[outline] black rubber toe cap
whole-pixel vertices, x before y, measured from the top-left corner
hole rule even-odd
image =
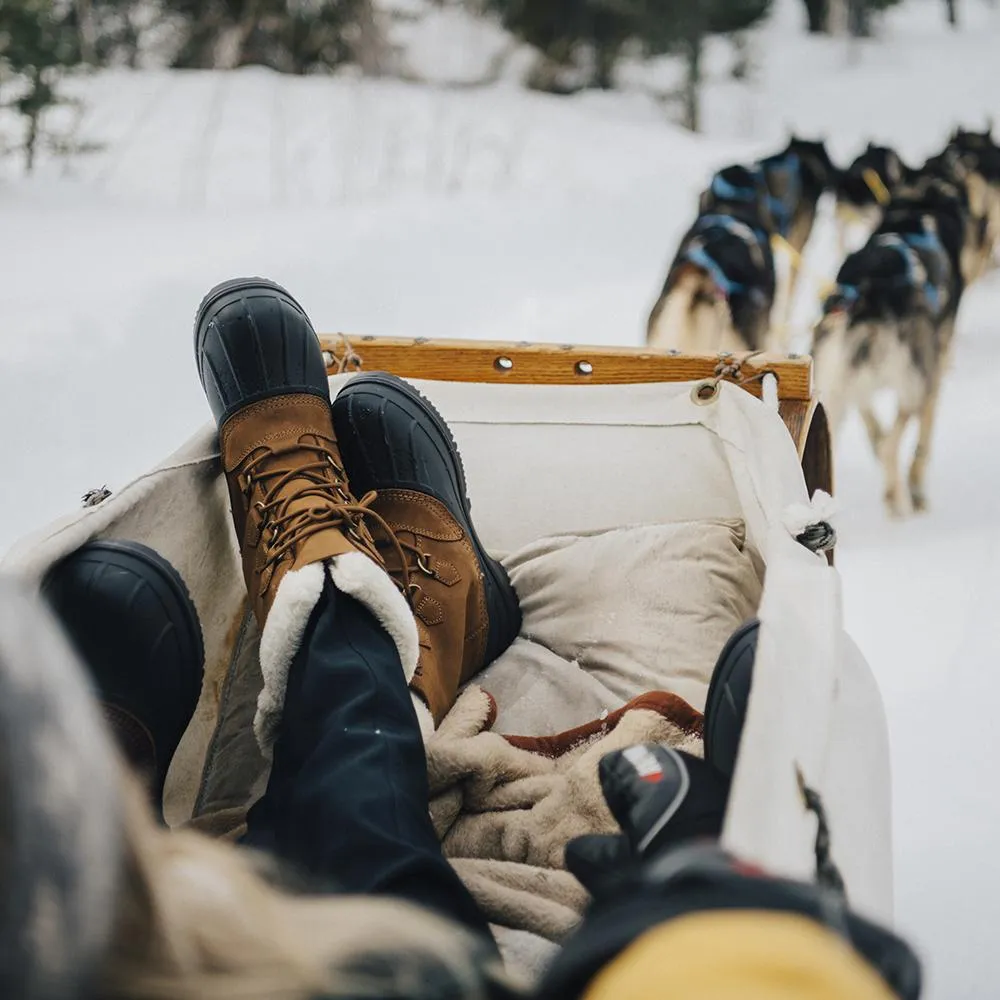
[[[261,399],[291,393],[309,393],[328,399],[327,372],[318,338],[305,311],[285,289],[269,280],[255,277],[234,279],[219,284],[208,293],[200,305],[195,322],[195,352],[200,378],[213,413],[219,425],[244,406]]]
[[[161,785],[173,754],[196,708],[202,685],[204,658],[202,635],[196,611],[179,573],[154,550],[135,542],[102,540],[88,543],[51,569],[43,584],[43,593],[88,667],[102,701],[139,722],[152,739],[155,748],[157,777]]]

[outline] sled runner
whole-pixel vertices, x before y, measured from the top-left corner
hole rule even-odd
[[[881,699],[869,666],[843,629],[839,577],[827,558],[835,537],[829,524],[832,471],[826,416],[813,396],[810,358],[685,356],[640,349],[331,336],[323,339],[333,395],[358,371],[386,370],[412,381],[448,422],[462,454],[477,528],[484,545],[505,562],[520,597],[525,623],[513,647],[473,681],[496,699],[495,731],[544,738],[586,725],[651,692],[670,692],[702,712],[712,666],[728,634],[752,616],[762,621],[753,688],[727,814],[723,840],[737,854],[779,874],[843,884],[857,911],[891,923],[892,881],[888,739]],[[168,459],[118,491],[91,495],[88,506],[23,541],[6,557],[4,568],[39,581],[52,564],[93,537],[126,538],[150,545],[179,571],[199,612],[205,647],[205,681],[199,708],[174,761],[167,790],[167,819],[223,834],[237,832],[248,804],[262,791],[267,769],[250,728],[260,679],[257,629],[247,604],[213,425],[207,426]],[[478,895],[496,926],[557,942],[562,935],[533,914],[528,884],[536,887],[570,877],[533,853],[493,858],[480,853],[469,834],[455,836],[463,817],[462,782],[477,762],[453,770],[454,788],[441,786],[446,756],[429,737],[436,824],[450,802],[443,844],[462,876],[474,875],[481,889],[503,864],[497,897]],[[531,966],[522,946],[500,938],[509,958]],[[558,858],[558,825],[541,830],[552,850],[545,858]],[[465,716],[439,730],[450,740],[468,727]],[[517,882],[531,867],[540,876]]]

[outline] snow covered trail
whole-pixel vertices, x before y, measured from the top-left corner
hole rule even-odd
[[[1000,510],[1000,393],[1000,281],[992,278],[970,293],[963,307],[952,370],[944,386],[929,480],[931,511],[918,519],[890,524],[881,513],[879,473],[859,421],[852,420],[838,449],[837,490],[845,509],[837,565],[843,576],[847,626],[874,667],[886,702],[893,760],[897,916],[901,927],[911,933],[928,959],[932,996],[945,1000],[983,1000],[994,995],[996,930],[1000,925],[1000,873],[995,846],[1000,836],[1000,813],[994,777],[1000,754],[1000,729],[995,722],[995,707],[1000,698],[1000,541],[997,527]]]
[[[751,89],[723,81],[708,88],[705,120],[714,139],[692,138],[663,123],[656,108],[639,97],[606,94],[561,101],[503,87],[467,93],[382,83],[282,78],[253,69],[232,74],[106,73],[77,82],[89,105],[82,129],[107,148],[74,164],[71,177],[49,163],[35,180],[0,177],[0,423],[0,457],[8,486],[0,495],[0,546],[74,507],[87,488],[120,485],[171,450],[209,418],[192,360],[191,321],[200,296],[216,281],[239,273],[262,273],[288,284],[324,331],[637,344],[664,270],[710,168],[781,142],[787,120],[813,135],[827,130],[842,160],[872,136],[897,141],[911,158],[932,150],[959,119],[975,126],[1000,108],[1000,18],[974,0],[962,5],[968,24],[956,35],[944,34],[937,0],[908,0],[890,19],[891,44],[864,49],[859,64],[847,66],[844,49],[797,33],[801,3],[781,0],[773,24],[760,33],[762,80]],[[989,1000],[998,970],[994,941],[1000,922],[1000,867],[992,847],[1000,832],[993,768],[1000,755],[994,705],[1000,702],[1000,502],[1000,282],[997,275],[972,290],[963,305],[952,370],[945,384],[928,483],[931,511],[921,518],[890,524],[883,514],[878,470],[858,422],[851,419],[837,448],[837,491],[843,507],[838,553],[848,625],[876,671],[886,703],[893,750],[898,919],[928,958],[933,1000]],[[819,232],[807,258],[818,277],[835,267],[828,231]],[[815,304],[805,296],[799,316],[806,322]]]

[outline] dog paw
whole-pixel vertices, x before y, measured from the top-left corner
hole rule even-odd
[[[912,508],[915,513],[925,513],[928,509],[928,502],[926,496],[922,490],[911,490],[911,500]]]
[[[903,519],[907,513],[906,505],[904,503],[902,498],[898,493],[885,493],[884,500],[887,514],[890,519],[896,521]]]

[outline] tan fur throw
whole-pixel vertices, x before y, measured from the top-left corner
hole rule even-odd
[[[482,689],[470,685],[427,746],[432,816],[446,853],[493,924],[530,931],[555,942],[563,939],[575,926],[587,902],[587,895],[563,867],[565,844],[574,837],[590,833],[614,833],[618,829],[603,800],[598,779],[597,761],[609,751],[645,741],[660,742],[701,755],[700,714],[674,695],[659,693],[642,696],[608,717],[530,748],[535,738],[505,737],[488,730],[496,714],[492,699]]]

